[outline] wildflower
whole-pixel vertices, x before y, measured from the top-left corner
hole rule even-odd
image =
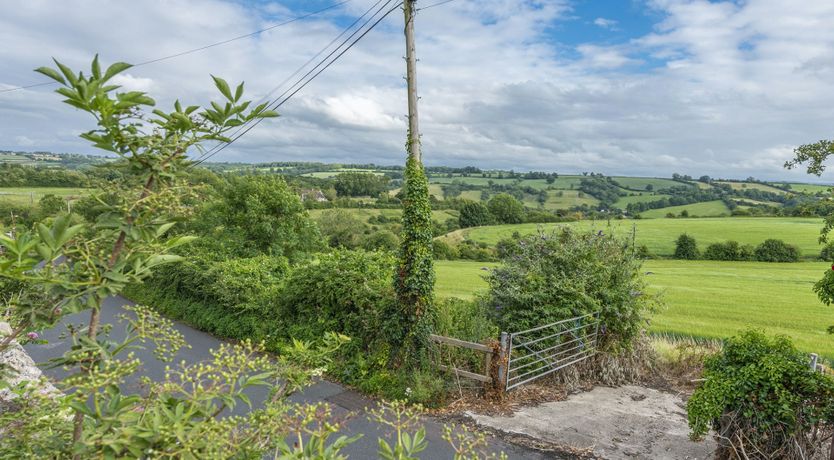
[[[39,338],[39,334],[35,332],[29,332],[28,334],[27,332],[27,337],[31,340],[36,340]]]

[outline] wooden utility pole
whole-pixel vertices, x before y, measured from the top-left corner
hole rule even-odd
[[[421,154],[420,139],[418,119],[418,99],[416,85],[416,59],[414,35],[415,0],[404,0],[403,7],[404,11],[405,23],[406,53],[408,105],[409,137],[409,155],[413,156],[417,162],[421,162]]]

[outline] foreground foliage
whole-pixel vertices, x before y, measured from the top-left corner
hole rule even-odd
[[[781,336],[770,338],[759,332],[748,331],[725,342],[722,352],[706,359],[703,385],[697,389],[686,406],[693,437],[705,436],[711,428],[716,430],[721,442],[723,456],[745,458],[749,454],[756,458],[811,458],[828,444],[834,429],[834,379],[810,368],[808,355],[797,351],[788,338]]]

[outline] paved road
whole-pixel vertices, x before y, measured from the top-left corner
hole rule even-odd
[[[318,402],[325,401],[331,404],[334,416],[341,417],[350,416],[343,433],[349,435],[360,433],[365,435],[343,451],[353,459],[376,459],[377,438],[388,434],[374,423],[370,422],[364,412],[364,408],[374,405],[372,401],[353,391],[331,382],[320,381],[290,398],[296,402]],[[184,336],[191,348],[181,350],[174,362],[184,360],[188,363],[194,363],[210,359],[209,351],[218,347],[222,342],[217,338],[176,321],[175,326]],[[60,355],[69,347],[69,340],[60,337],[66,329],[62,324],[52,330],[44,331],[41,336],[49,342],[43,345],[27,345],[26,349],[37,363],[41,363]],[[443,424],[433,418],[425,418],[425,423],[429,447],[420,457],[424,459],[452,459],[452,450],[442,438]],[[122,306],[133,303],[121,297],[113,297],[104,302],[101,318],[103,324],[114,324],[111,336],[115,339],[124,338],[124,328],[118,321],[119,315],[126,313]],[[512,459],[541,460],[549,456],[506,443],[496,438],[490,438],[491,447],[497,452],[502,450]],[[151,350],[136,350],[136,354],[145,364],[143,369],[138,373],[158,380],[162,377],[165,365],[154,358]],[[262,404],[268,393],[263,388],[255,388],[248,392],[255,407]],[[88,319],[89,314],[85,312],[65,317],[64,324],[82,324]],[[57,379],[63,378],[66,374],[62,369],[45,370],[47,376]],[[239,412],[247,410],[244,404],[235,409]],[[130,387],[136,382],[127,382]]]

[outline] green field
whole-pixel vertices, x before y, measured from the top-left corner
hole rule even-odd
[[[81,197],[90,193],[90,189],[62,187],[0,187],[0,202],[4,202],[23,206],[37,203],[42,197],[48,194],[52,194],[61,197],[72,199]]]
[[[825,328],[834,323],[834,307],[827,307],[820,303],[810,288],[829,266],[824,262],[807,262],[787,264],[744,262],[649,260],[644,265],[650,288],[662,295],[665,306],[653,314],[650,328],[652,332],[715,338],[730,336],[748,327],[760,328],[772,333],[781,333],[792,337],[798,347],[806,351],[819,353],[834,359],[834,336],[826,334]],[[488,272],[483,269],[493,267],[497,264],[469,261],[436,261],[437,276],[436,293],[439,298],[453,297],[470,298],[488,287],[482,277]]]
[[[587,194],[574,190],[560,190],[556,191],[552,190],[548,192],[548,198],[544,206],[547,210],[567,209],[576,206],[586,205],[590,206],[594,206],[598,204],[599,200]],[[535,203],[536,207],[538,204],[536,201]]]
[[[650,210],[640,213],[641,217],[649,219],[659,218],[663,218],[670,212],[678,216],[682,211],[686,210],[690,216],[707,217],[730,216],[730,211],[724,203],[719,200],[705,202],[695,203],[686,205],[674,206]]]
[[[651,202],[661,200],[661,199],[670,197],[670,195],[659,194],[655,195],[648,192],[644,192],[634,196],[624,196],[619,198],[615,203],[616,206],[624,209],[629,204],[636,203]]]
[[[745,182],[719,181],[715,183],[728,184],[735,190],[755,189],[774,193],[783,194],[787,193],[785,191],[769,185],[761,183],[749,182],[751,183]]]
[[[810,184],[798,183],[789,183],[791,190],[803,193],[815,194],[819,192],[825,193],[830,191],[832,187],[831,185]]]
[[[666,257],[671,256],[674,251],[674,242],[679,234],[688,233],[696,239],[700,248],[704,249],[708,244],[732,239],[744,244],[756,245],[769,238],[777,238],[798,246],[804,257],[816,257],[821,248],[817,240],[822,224],[822,218],[778,218],[764,217],[760,218],[726,217],[721,218],[653,219],[623,220],[611,220],[610,225],[605,221],[586,221],[551,224],[524,224],[477,227],[454,231],[441,238],[452,244],[468,239],[493,245],[501,239],[510,237],[516,231],[522,234],[534,234],[540,230],[549,231],[565,225],[575,226],[583,230],[603,230],[624,237],[631,234],[632,226],[636,226],[636,244],[646,245],[653,254]]]
[[[613,177],[614,181],[622,187],[627,189],[636,190],[645,190],[647,185],[652,185],[653,189],[655,190],[677,186],[687,185],[687,184],[669,179],[657,178],[631,177]]]
[[[341,208],[340,210],[346,211],[353,215],[365,223],[370,217],[374,216],[383,215],[387,218],[399,218],[401,215],[401,209],[396,209]],[[440,222],[444,222],[449,219],[455,219],[459,216],[456,210],[432,210],[432,219]],[[335,211],[330,209],[315,209],[307,211],[312,219],[318,219],[323,213]]]

